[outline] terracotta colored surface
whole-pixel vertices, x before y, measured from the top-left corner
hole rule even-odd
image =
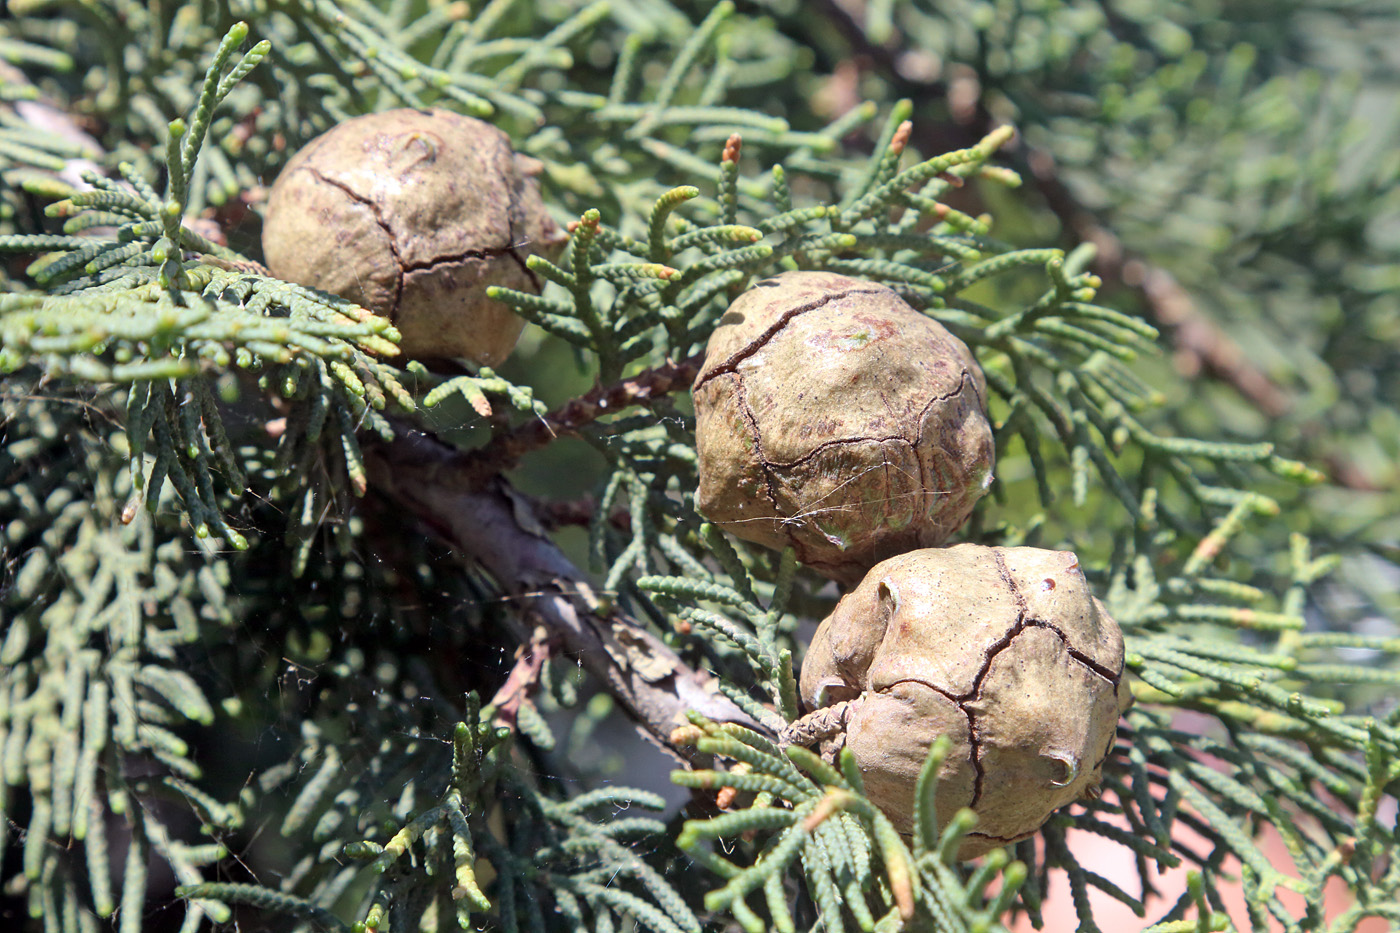
[[[1140,919],[1125,905],[1092,887],[1088,890],[1095,922],[1105,933],[1135,933],[1157,922],[1186,889],[1187,865],[1155,875],[1155,884],[1162,896],[1149,902],[1147,916]],[[1083,865],[1117,884],[1132,895],[1140,890],[1134,862],[1126,849],[1096,834],[1071,831],[1068,835],[1069,846]],[[1052,871],[1043,911],[1045,933],[1067,933],[1079,927],[1066,874]],[[1264,850],[1274,865],[1290,876],[1296,876],[1291,859],[1277,834],[1269,829],[1262,837]],[[1237,930],[1251,930],[1242,890],[1234,885],[1222,889],[1231,919]],[[1334,877],[1326,889],[1326,916],[1330,920],[1350,908],[1352,901],[1344,884]],[[1383,918],[1373,917],[1363,920],[1356,933],[1384,933],[1391,928]],[[1285,891],[1280,897],[1297,917],[1303,914],[1303,900],[1298,895]],[[1014,933],[1031,933],[1035,929],[1023,915],[1011,927]],[[1238,871],[1238,862],[1226,862],[1225,870],[1232,874]],[[1282,924],[1273,923],[1271,930],[1282,930]],[[1114,822],[1102,814],[1098,817],[1107,822]]]

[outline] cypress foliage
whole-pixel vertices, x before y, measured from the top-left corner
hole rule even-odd
[[[6,922],[30,930],[590,930],[997,930],[1019,923],[1050,928],[1048,898],[1068,897],[1082,930],[1119,901],[1149,930],[1351,930],[1400,920],[1396,597],[1397,230],[1394,9],[1364,0],[1309,0],[1273,8],[1181,2],[638,3],[255,0],[169,4],[128,0],[12,0],[0,26],[0,852]],[[691,383],[728,302],[759,278],[790,269],[824,269],[885,284],[968,343],[985,372],[997,449],[997,480],[962,535],[973,542],[1072,549],[1125,636],[1132,694],[1098,797],[1058,811],[1035,837],[966,865],[954,858],[976,815],[934,821],[934,777],[948,743],[930,749],[910,837],[869,801],[850,754],[828,760],[778,738],[801,713],[795,680],[805,640],[839,594],[794,558],[733,540],[698,516]],[[545,204],[572,237],[559,261],[530,257],[543,292],[491,291],[535,327],[497,370],[403,360],[394,324],[355,303],[272,277],[257,242],[266,189],[296,149],[343,119],[398,106],[443,107],[492,121],[538,164]],[[1082,856],[1087,837],[1112,844],[1133,877],[1122,883]],[[1186,868],[1184,891],[1159,892],[1159,872]],[[623,786],[675,768],[665,788]]]

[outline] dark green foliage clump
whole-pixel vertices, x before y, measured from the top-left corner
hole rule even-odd
[[[1394,604],[1395,549],[1384,451],[1394,435],[1394,173],[1373,90],[1398,74],[1378,40],[1396,19],[1372,3],[1299,3],[1259,21],[1189,3],[708,4],[371,2],[14,2],[0,29],[0,767],[0,917],[38,929],[554,930],[992,930],[1019,914],[1048,925],[1050,880],[1063,874],[1083,930],[1112,898],[1161,932],[1241,927],[1350,930],[1368,916],[1398,921],[1395,800],[1400,761]],[[800,714],[793,661],[838,594],[794,559],[738,544],[698,518],[690,386],[709,335],[731,301],[757,278],[816,268],[884,283],[965,341],[987,375],[998,479],[962,533],[968,541],[1072,549],[1124,633],[1133,695],[1099,797],[1057,812],[1036,838],[967,866],[953,861],[972,812],[938,827],[931,797],[944,744],[932,748],[910,838],[865,799],[858,769],[777,740]],[[530,258],[543,292],[491,291],[536,327],[499,370],[402,364],[390,323],[349,302],[271,278],[256,256],[261,190],[301,144],[352,114],[433,105],[489,119],[538,162],[547,207],[573,234],[559,262]],[[640,783],[664,755],[616,736],[633,724],[681,759],[682,815]],[[1080,860],[1074,838],[1087,832],[1115,844],[1141,881],[1128,890]],[[1339,917],[1323,916],[1323,888],[1337,877],[1354,899]],[[1154,896],[1157,869],[1189,866],[1186,891]],[[1241,886],[1249,915],[1228,917],[1224,888]],[[1283,839],[1286,868],[1259,843],[1266,831]],[[1204,377],[1162,366],[1169,345]],[[1270,156],[1300,137],[1307,159]]]
[[[121,508],[132,484],[113,442],[122,440],[115,424],[83,397],[54,398],[12,377],[0,405],[7,431],[0,459],[10,483],[0,496],[5,554],[13,555],[0,604],[6,631],[0,655],[0,696],[3,700],[5,832],[23,812],[20,889],[26,892],[33,915],[63,916],[84,905],[98,916],[142,914],[145,893],[144,865],[154,853],[182,879],[193,880],[230,853],[218,840],[241,823],[238,810],[198,789],[204,773],[187,738],[194,726],[211,726],[217,717],[206,688],[181,663],[201,644],[224,637],[235,618],[227,588],[230,568],[213,554],[191,551],[188,539],[143,514],[123,525]],[[153,803],[164,799],[198,815],[208,835],[202,840],[178,837]],[[223,905],[192,904],[191,916],[229,917]],[[114,891],[111,866],[115,855],[124,857],[126,884]],[[119,846],[110,836],[113,817],[125,837]],[[59,837],[75,843],[67,852],[50,843]]]

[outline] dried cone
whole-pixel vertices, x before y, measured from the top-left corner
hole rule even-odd
[[[880,559],[919,547],[941,544],[964,522],[991,482],[994,457],[992,434],[985,413],[985,379],[967,347],[934,320],[914,310],[887,287],[826,272],[788,272],[760,282],[733,302],[709,341],[705,363],[693,387],[699,469],[698,509],[710,520],[741,538],[775,548],[795,547],[799,559],[835,579],[854,583]]]
[[[964,805],[980,816],[975,831],[966,837],[957,855],[965,860],[1032,835],[1056,809],[1097,790],[1102,766],[1114,744],[1117,720],[1130,695],[1122,681],[1124,650],[1120,629],[1091,593],[1073,553],[1029,548],[994,548],[967,544],[915,551],[879,563],[818,628],[802,665],[801,694],[810,710],[849,700],[844,738],[863,774],[867,793],[902,833],[912,832],[915,790],[920,770],[935,738],[947,734],[954,744],[936,779],[936,814],[942,826]]]
[[[506,135],[487,123],[442,110],[397,109],[350,119],[311,141],[287,163],[270,193],[263,234],[266,265],[277,277],[340,295],[390,318],[401,332],[401,350],[409,358],[464,357],[483,365],[496,365],[511,352],[525,323],[508,308],[485,295],[490,284],[538,293],[541,283],[524,264],[530,252],[556,257],[567,239],[547,214],[534,181],[532,161],[515,155]]]

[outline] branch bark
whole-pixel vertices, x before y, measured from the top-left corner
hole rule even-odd
[[[545,663],[554,656],[557,647],[554,640],[541,628],[536,631],[522,651],[506,681],[497,691],[490,704],[495,710],[494,723],[515,729],[521,706],[532,702],[531,697],[538,689]]]
[[[524,454],[607,414],[649,401],[689,384],[700,367],[699,355],[590,392],[553,413],[501,438],[474,454],[464,454],[402,424],[394,443],[366,447],[366,464],[376,489],[410,510],[465,558],[485,568],[517,603],[532,627],[538,625],[605,686],[648,736],[686,762],[694,751],[670,743],[671,730],[688,723],[686,711],[694,710],[713,720],[739,723],[762,732],[768,732],[719,691],[717,678],[692,668],[641,623],[602,603],[583,575],[548,538],[532,503],[496,475]],[[48,131],[58,132],[100,154],[101,145],[81,131],[62,110],[42,103],[23,102],[13,106],[23,120]],[[517,705],[529,687],[530,663],[508,683],[513,691],[505,695]],[[64,179],[81,185],[80,171],[101,169],[91,160],[71,160]],[[0,75],[13,80],[24,79],[16,70],[0,62]],[[250,262],[248,271],[268,274],[265,268]],[[546,648],[536,647],[540,661]]]
[[[498,478],[481,485],[462,481],[468,457],[426,434],[401,425],[395,442],[366,447],[366,460],[372,487],[409,510],[464,557],[490,572],[530,624],[540,626],[606,688],[650,738],[686,762],[693,751],[670,743],[670,733],[687,722],[686,711],[694,710],[713,720],[739,723],[762,732],[768,732],[719,691],[717,678],[692,668],[641,623],[605,603],[593,591],[582,572],[548,539],[530,501]]]
[[[561,435],[572,433],[603,416],[616,413],[632,406],[646,404],[679,389],[688,388],[703,365],[704,354],[696,354],[678,363],[671,363],[645,371],[607,386],[595,386],[592,390],[538,419],[494,438],[484,447],[464,455],[454,481],[457,485],[470,487],[480,485],[496,475],[515,466],[521,457],[533,450],[544,447]]]
[[[1292,408],[1292,397],[1250,361],[1231,337],[1199,310],[1194,298],[1168,271],[1127,253],[1118,237],[1087,210],[1082,208],[1056,172],[1053,159],[1048,153],[1028,148],[1025,156],[1033,181],[1065,228],[1097,248],[1093,270],[1107,282],[1140,290],[1151,318],[1169,331],[1179,368],[1188,379],[1203,371],[1229,384],[1271,417],[1283,416]]]
[[[1108,283],[1141,293],[1148,316],[1168,332],[1181,373],[1190,379],[1204,372],[1232,386],[1271,418],[1285,414],[1294,406],[1292,396],[1252,363],[1228,333],[1201,311],[1192,295],[1165,270],[1127,252],[1117,235],[1081,204],[1065,184],[1049,153],[1025,145],[1021,152],[1031,180],[1063,227],[1079,240],[1094,243],[1098,251],[1092,270]],[[899,95],[919,101],[945,100],[953,120],[951,125],[926,118],[915,122],[919,148],[930,153],[972,144],[993,127],[994,119],[982,100],[981,87],[971,72],[959,78],[956,66],[948,67],[946,79],[913,77],[900,65],[913,50],[901,40],[882,45],[871,42],[864,32],[864,4],[850,0],[821,0],[813,6],[848,44],[849,53],[858,64],[878,71]]]

